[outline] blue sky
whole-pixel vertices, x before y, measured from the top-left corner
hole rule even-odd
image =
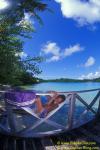
[[[31,56],[38,56],[40,55],[46,58],[46,59],[47,60],[40,64],[40,68],[42,69],[42,74],[38,76],[44,78],[62,78],[60,77],[69,78],[95,78],[100,76],[100,63],[99,59],[100,39],[100,1],[98,0],[83,1],[73,0],[53,0],[49,1],[45,2],[48,3],[49,8],[50,8],[54,11],[53,13],[46,11],[40,14],[44,24],[45,25],[41,26],[36,22],[38,21],[33,20],[34,25],[36,29],[36,32],[32,34],[32,39],[26,39],[25,41],[24,48],[24,52]]]

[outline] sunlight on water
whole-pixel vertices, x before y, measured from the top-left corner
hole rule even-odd
[[[86,83],[67,83],[55,82],[57,83],[53,82],[49,82],[47,83],[42,83],[26,86],[23,87],[26,89],[28,89],[33,90],[46,92],[47,91],[53,90],[62,92],[65,91],[71,91],[86,90],[100,88],[100,83],[94,83],[90,82]]]

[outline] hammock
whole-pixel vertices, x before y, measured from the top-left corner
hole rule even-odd
[[[59,94],[63,94],[66,96],[66,100],[60,104],[59,105],[57,108],[53,110],[50,113],[49,112],[45,118],[41,118],[35,113],[31,107],[31,106],[35,101],[36,96],[39,95],[49,95],[53,96],[49,93],[37,93],[34,91],[27,91],[20,90],[22,91],[16,91],[12,90],[8,91],[7,92],[3,91],[4,95],[3,99],[5,100],[5,104],[6,108],[3,114],[3,118],[6,114],[6,119],[7,117],[9,127],[6,127],[4,123],[3,125],[0,121],[0,132],[2,131],[3,133],[13,135],[25,137],[37,137],[54,134],[67,130],[67,131],[77,127],[80,125],[80,120],[82,120],[89,111],[93,113],[92,114],[96,115],[97,114],[95,110],[93,108],[94,105],[97,101],[98,99],[100,102],[100,89],[93,89],[91,90],[79,91],[65,92],[57,93]],[[16,125],[20,122],[16,121],[15,116],[14,109],[21,110],[22,110],[38,120],[34,122],[34,125],[32,121],[32,124],[25,127],[21,129],[16,129]],[[54,121],[50,120],[50,116],[51,117],[62,108],[65,104],[69,104],[68,109],[68,121],[66,127]],[[95,97],[92,99],[90,104],[86,103],[88,102],[80,96],[79,93],[91,92],[93,91],[98,91]],[[75,120],[74,115],[75,114],[76,100],[77,100],[83,104],[84,107],[85,105],[85,110],[82,112],[77,120]],[[34,132],[34,131],[40,124],[45,123],[56,128],[55,130],[50,131],[38,132],[40,131]],[[98,107],[98,111],[100,108],[100,107]],[[30,134],[31,132],[32,130],[32,134]],[[24,115],[22,114],[21,114],[22,116]],[[1,91],[0,94],[2,93]]]
[[[56,128],[61,130],[65,130],[66,128],[63,126],[53,121],[49,120],[49,118],[55,114],[59,109],[60,111],[60,107],[61,109],[68,101],[67,102],[68,99],[65,100],[65,101],[61,103],[58,107],[49,113],[48,114],[45,118],[41,118],[33,112],[33,110],[28,107],[23,107],[21,108],[30,114],[38,119],[39,119],[34,125],[29,128],[29,127],[26,129],[18,133],[22,134],[25,134],[30,131],[34,129],[40,125],[45,122],[50,125]]]
[[[59,110],[67,103],[68,103],[68,99],[72,98],[71,97],[71,96],[69,93],[66,97],[66,100],[60,104],[59,105],[56,109],[52,110],[50,113],[49,112],[45,118],[40,118],[33,110],[30,106],[35,102],[35,99],[37,95],[53,95],[49,93],[36,93],[33,91],[10,91],[6,92],[4,97],[5,99],[6,108],[8,117],[9,127],[10,125],[10,130],[6,129],[0,125],[0,126],[3,130],[3,131],[14,134],[22,136],[26,136],[29,132],[36,128],[40,125],[45,122],[46,123],[54,127],[60,131],[63,130],[67,129],[62,125],[60,124],[50,120],[49,118],[52,116]],[[24,128],[19,131],[16,130],[16,119],[14,117],[13,108],[23,109],[21,110],[23,110],[37,119],[39,120],[34,123],[36,124],[33,124],[30,126]]]

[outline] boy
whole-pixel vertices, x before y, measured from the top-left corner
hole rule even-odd
[[[65,95],[58,95],[57,92],[51,92],[53,95],[53,97],[49,96],[47,99],[48,99],[48,102],[47,103],[43,105],[42,100],[41,101],[42,97],[38,96],[36,98],[35,104],[36,108],[36,112],[40,118],[43,118],[47,116],[47,114],[59,106],[59,104],[63,102],[63,100],[64,102],[66,98]]]

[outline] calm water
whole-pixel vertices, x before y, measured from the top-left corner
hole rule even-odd
[[[26,89],[34,90],[39,91],[43,91],[43,92],[51,90],[60,91],[60,92],[63,91],[74,91],[77,90],[75,91],[80,90],[86,90],[100,88],[100,83],[95,83],[91,82],[85,83],[66,83],[56,82],[58,83],[52,82],[48,82],[50,83],[41,83],[37,84],[24,87]]]

